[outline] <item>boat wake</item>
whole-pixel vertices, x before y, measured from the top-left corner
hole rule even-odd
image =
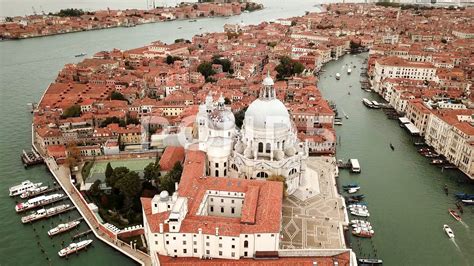
[[[457,243],[454,238],[450,238],[451,242],[453,242],[453,243],[456,247],[458,250],[459,251],[462,253],[460,248],[458,244]]]
[[[470,229],[468,223],[467,225],[464,221],[460,221],[461,224],[468,229]]]

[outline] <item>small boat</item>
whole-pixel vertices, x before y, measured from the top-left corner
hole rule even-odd
[[[367,212],[363,212],[351,211],[351,214],[355,216],[364,217],[368,217],[371,215]]]
[[[393,147],[392,143],[389,144],[392,151],[394,151],[394,145]]]
[[[357,187],[355,188],[351,188],[347,190],[347,193],[352,194],[357,192],[360,188],[361,187]]]
[[[344,188],[349,188],[358,187],[360,186],[356,183],[350,183],[352,184],[348,184],[341,186]]]
[[[347,70],[347,74],[350,75],[352,71],[351,68],[348,68]]]
[[[366,238],[371,238],[374,234],[374,230],[367,230],[359,228],[355,228],[357,229],[352,230],[352,234],[355,236]]]
[[[76,54],[75,57],[82,57],[88,54],[84,53],[79,53],[81,54]]]
[[[445,163],[445,161],[441,159],[432,159],[430,163],[430,164],[435,165],[439,165]]]
[[[472,199],[465,199],[460,201],[467,205],[474,205],[474,200]]]
[[[365,197],[365,195],[361,194],[357,194],[359,195],[355,195],[351,196],[351,198],[360,199],[366,198]]]
[[[444,226],[443,224],[443,230],[445,231],[449,238],[454,238],[455,236],[452,230],[449,226],[445,224]]]
[[[420,153],[425,152],[429,152],[433,151],[429,148],[422,148],[418,149],[419,154]]]
[[[437,153],[436,153],[428,152],[430,153],[421,154],[424,156],[428,158],[435,158],[441,156]]]
[[[48,231],[48,234],[50,237],[56,235],[70,230],[74,228],[80,224],[80,221],[72,221],[64,224],[60,224],[57,226],[53,228]]]
[[[179,28],[178,26],[178,29],[182,29],[181,25]]]
[[[339,80],[341,76],[340,73],[336,73],[335,77],[337,81],[338,80]]]
[[[444,186],[444,190],[446,194],[447,196],[448,194],[448,188],[446,184]]]
[[[455,210],[449,209],[448,210],[449,214],[455,219],[458,221],[461,221],[461,217]]]
[[[348,95],[351,95],[350,91],[349,93],[348,91]]]
[[[462,200],[465,199],[469,200],[469,199],[473,200],[474,198],[474,194],[458,193],[457,194],[456,192],[455,197]]]
[[[365,265],[376,265],[381,264],[379,265],[383,264],[383,261],[381,259],[369,258],[359,258],[358,260],[360,264]]]
[[[344,124],[340,121],[336,121],[335,120],[334,125],[342,125]]]
[[[75,243],[74,242],[70,244],[65,248],[61,249],[58,253],[58,254],[60,257],[64,257],[70,254],[75,253],[85,248],[92,243],[93,240],[85,240]]]
[[[18,203],[15,207],[15,211],[17,212],[21,212],[41,206],[57,201],[64,197],[64,194],[58,193],[55,194],[39,196],[28,200],[29,201]]]

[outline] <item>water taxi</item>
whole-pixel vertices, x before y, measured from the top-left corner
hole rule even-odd
[[[444,226],[443,224],[443,230],[445,231],[449,238],[454,238],[455,236],[452,230],[449,226],[445,224]]]
[[[70,230],[74,228],[80,224],[80,221],[72,221],[64,224],[60,224],[57,226],[49,230],[48,233],[49,236],[53,236]]]
[[[30,189],[39,187],[43,184],[41,183],[34,183],[28,180],[24,181],[19,185],[14,186],[9,188],[9,196],[11,197],[20,195]]]
[[[356,159],[350,159],[349,162],[350,160],[351,168],[351,172],[355,173],[359,173],[361,172],[361,168],[358,160]]]
[[[70,254],[75,253],[85,248],[92,243],[93,240],[85,240],[75,243],[74,242],[70,244],[65,248],[61,249],[58,253],[58,254],[60,257],[64,257]]]

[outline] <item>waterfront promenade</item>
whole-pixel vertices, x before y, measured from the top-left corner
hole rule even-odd
[[[45,163],[57,181],[61,186],[89,226],[96,237],[117,250],[131,258],[142,265],[147,266],[152,265],[150,256],[138,250],[134,249],[126,243],[120,240],[111,232],[102,225],[87,205],[87,204],[76,188],[71,182],[69,169],[63,165],[58,166],[53,158],[45,158]]]

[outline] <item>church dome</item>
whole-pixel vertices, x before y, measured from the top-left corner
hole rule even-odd
[[[288,111],[284,104],[280,100],[276,99],[267,100],[265,99],[257,99],[250,104],[245,114],[246,126],[252,126],[255,128],[279,127],[287,127],[289,128],[291,124]],[[247,123],[253,123],[249,125]]]
[[[268,75],[264,78],[264,79],[262,83],[263,86],[273,86],[274,84],[274,82],[272,78]]]
[[[217,130],[226,130],[233,129],[235,126],[235,118],[233,113],[229,110],[214,110],[209,116],[210,119],[209,128]]]

